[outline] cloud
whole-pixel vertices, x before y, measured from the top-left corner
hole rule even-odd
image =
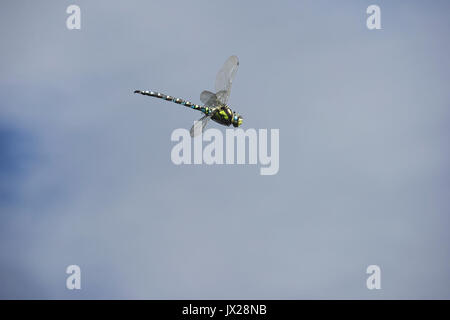
[[[441,64],[448,60],[447,22],[437,26],[435,21],[447,21],[443,2],[428,10],[416,2],[411,3],[409,14],[421,18],[404,20],[403,6],[381,2],[383,31],[366,31],[364,5],[330,5],[331,11],[316,4],[288,3],[284,7],[244,5],[240,2],[177,4],[139,2],[112,6],[101,2],[81,4],[82,30],[70,31],[65,28],[65,4],[43,5],[40,15],[17,4],[0,13],[0,28],[15,32],[1,34],[5,53],[0,63],[0,95],[2,99],[0,134],[0,209],[0,279],[3,298],[448,298],[449,273],[445,267],[449,262],[448,219],[448,76]],[[175,128],[189,128],[199,115],[192,111],[157,99],[133,95],[133,89],[157,90],[196,102],[202,89],[212,90],[216,73],[226,58],[236,53],[241,61],[229,103],[244,116],[247,127],[280,129],[280,172],[273,177],[260,176],[258,166],[174,166],[170,160],[171,134]],[[79,293],[65,289],[66,266],[77,263],[82,269],[82,289]],[[382,271],[382,291],[370,293],[365,287],[367,265],[379,264]],[[171,12],[170,19],[160,12]]]

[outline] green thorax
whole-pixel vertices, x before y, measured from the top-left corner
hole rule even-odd
[[[218,123],[222,124],[223,125],[230,126],[232,122],[233,113],[231,109],[227,106],[226,105],[222,105],[222,106],[217,107],[216,111],[215,109],[211,118],[211,119]]]

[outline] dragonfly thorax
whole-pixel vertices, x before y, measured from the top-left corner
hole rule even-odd
[[[242,123],[242,117],[238,114],[232,111],[228,106],[224,105],[217,107],[212,116],[211,119],[218,123],[222,124],[223,125],[230,126],[232,123],[234,127],[239,127]]]

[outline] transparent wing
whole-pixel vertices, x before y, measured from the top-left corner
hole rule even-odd
[[[190,132],[191,137],[194,137],[200,134],[203,130],[207,124],[211,116],[205,115],[197,121],[195,121],[193,126],[191,127]]]
[[[237,70],[239,65],[239,59],[235,56],[230,56],[225,62],[222,68],[217,75],[216,80],[215,86],[216,94],[218,99],[221,103],[226,104],[228,100],[230,94],[232,82]]]
[[[217,98],[216,94],[206,90],[202,92],[200,96],[200,99],[203,104],[208,107],[215,107],[219,105],[219,102]]]
[[[221,102],[221,103],[226,105],[230,94],[230,91],[223,90],[216,93],[216,99]]]

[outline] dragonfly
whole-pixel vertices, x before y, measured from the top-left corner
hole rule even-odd
[[[204,129],[209,121],[212,120],[222,125],[238,127],[242,124],[243,120],[242,116],[231,109],[227,104],[229,99],[232,83],[239,65],[239,59],[235,56],[230,56],[225,62],[223,66],[217,74],[215,82],[215,93],[206,90],[200,93],[200,100],[204,105],[200,105],[194,104],[189,101],[164,94],[159,92],[149,91],[135,90],[134,93],[138,93],[144,95],[158,98],[179,104],[201,112],[204,114],[197,122],[196,120],[190,130],[191,137],[198,136]]]

